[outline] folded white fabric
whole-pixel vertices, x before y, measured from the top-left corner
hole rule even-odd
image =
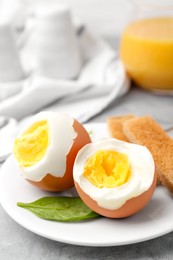
[[[47,78],[40,75],[35,71],[17,85],[16,94],[14,90],[17,83],[14,82],[13,94],[9,89],[9,95],[6,93],[0,103],[0,115],[14,117],[17,119],[21,119],[27,116],[45,109],[48,110],[63,111],[64,113],[68,113],[77,118],[80,122],[85,122],[105,109],[109,104],[120,96],[126,93],[129,89],[130,83],[123,66],[116,53],[104,40],[97,36],[92,34],[87,28],[78,24],[77,27],[78,33],[78,40],[79,46],[84,63],[78,77],[72,80]],[[22,51],[25,58],[28,54],[25,53],[26,48]],[[26,68],[30,62],[26,61]],[[0,83],[0,93],[2,88]],[[30,48],[27,52],[32,51]]]

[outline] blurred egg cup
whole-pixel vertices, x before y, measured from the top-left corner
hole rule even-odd
[[[81,59],[75,27],[72,21],[70,10],[66,5],[59,5],[41,8],[40,8],[29,13],[26,18],[26,23],[23,30],[16,41],[10,23],[0,24],[0,100],[3,100],[20,92],[25,85],[25,83],[33,73],[52,79],[74,79],[79,75],[81,68]]]
[[[9,23],[1,22],[0,25],[0,100],[2,100],[8,97],[17,93],[22,89],[23,81],[25,80],[26,76],[24,72],[22,67],[19,53],[16,45],[15,40],[11,26]]]
[[[62,4],[59,4],[55,6],[45,6],[41,8],[34,10],[28,18],[26,22],[25,28],[23,32],[18,39],[17,44],[20,49],[26,44],[30,52],[31,59],[34,60],[33,65],[38,74],[48,78],[57,79],[75,79],[79,75],[81,68],[81,57],[75,27],[73,23],[71,14],[70,10],[67,6]]]

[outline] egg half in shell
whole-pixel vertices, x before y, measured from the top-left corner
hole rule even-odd
[[[153,157],[147,148],[143,146],[129,143],[112,138],[108,138],[87,145],[80,150],[76,158],[73,171],[75,185],[79,195],[86,205],[99,214],[111,218],[122,218],[130,216],[138,212],[150,201],[156,186],[156,177]]]
[[[73,175],[73,166],[75,158],[79,150],[86,144],[91,142],[89,134],[81,124],[70,116],[59,113],[51,112],[40,112],[32,118],[16,139],[14,143],[13,154],[16,162],[25,179],[39,188],[49,191],[63,191],[73,186],[74,186]]]

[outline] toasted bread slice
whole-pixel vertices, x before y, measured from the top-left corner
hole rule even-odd
[[[107,120],[108,129],[111,136],[118,139],[128,142],[129,142],[128,138],[126,136],[123,131],[123,126],[124,122],[128,121],[130,119],[135,118],[135,116],[131,114],[127,114],[129,115],[115,116],[109,117]]]
[[[123,128],[124,133],[131,142],[146,146],[152,154],[154,159],[157,171],[158,176],[158,180],[164,185],[173,193],[173,139],[170,137],[168,135],[156,121],[149,116],[144,116],[137,118],[131,119],[124,123]]]

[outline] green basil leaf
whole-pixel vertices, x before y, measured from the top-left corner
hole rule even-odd
[[[44,197],[42,198],[30,203],[26,203],[18,202],[17,205],[26,209],[27,209],[39,217],[45,219],[50,220],[61,221],[65,221],[69,222],[72,221],[77,221],[86,219],[95,218],[100,216],[85,205],[83,201],[78,197]]]

